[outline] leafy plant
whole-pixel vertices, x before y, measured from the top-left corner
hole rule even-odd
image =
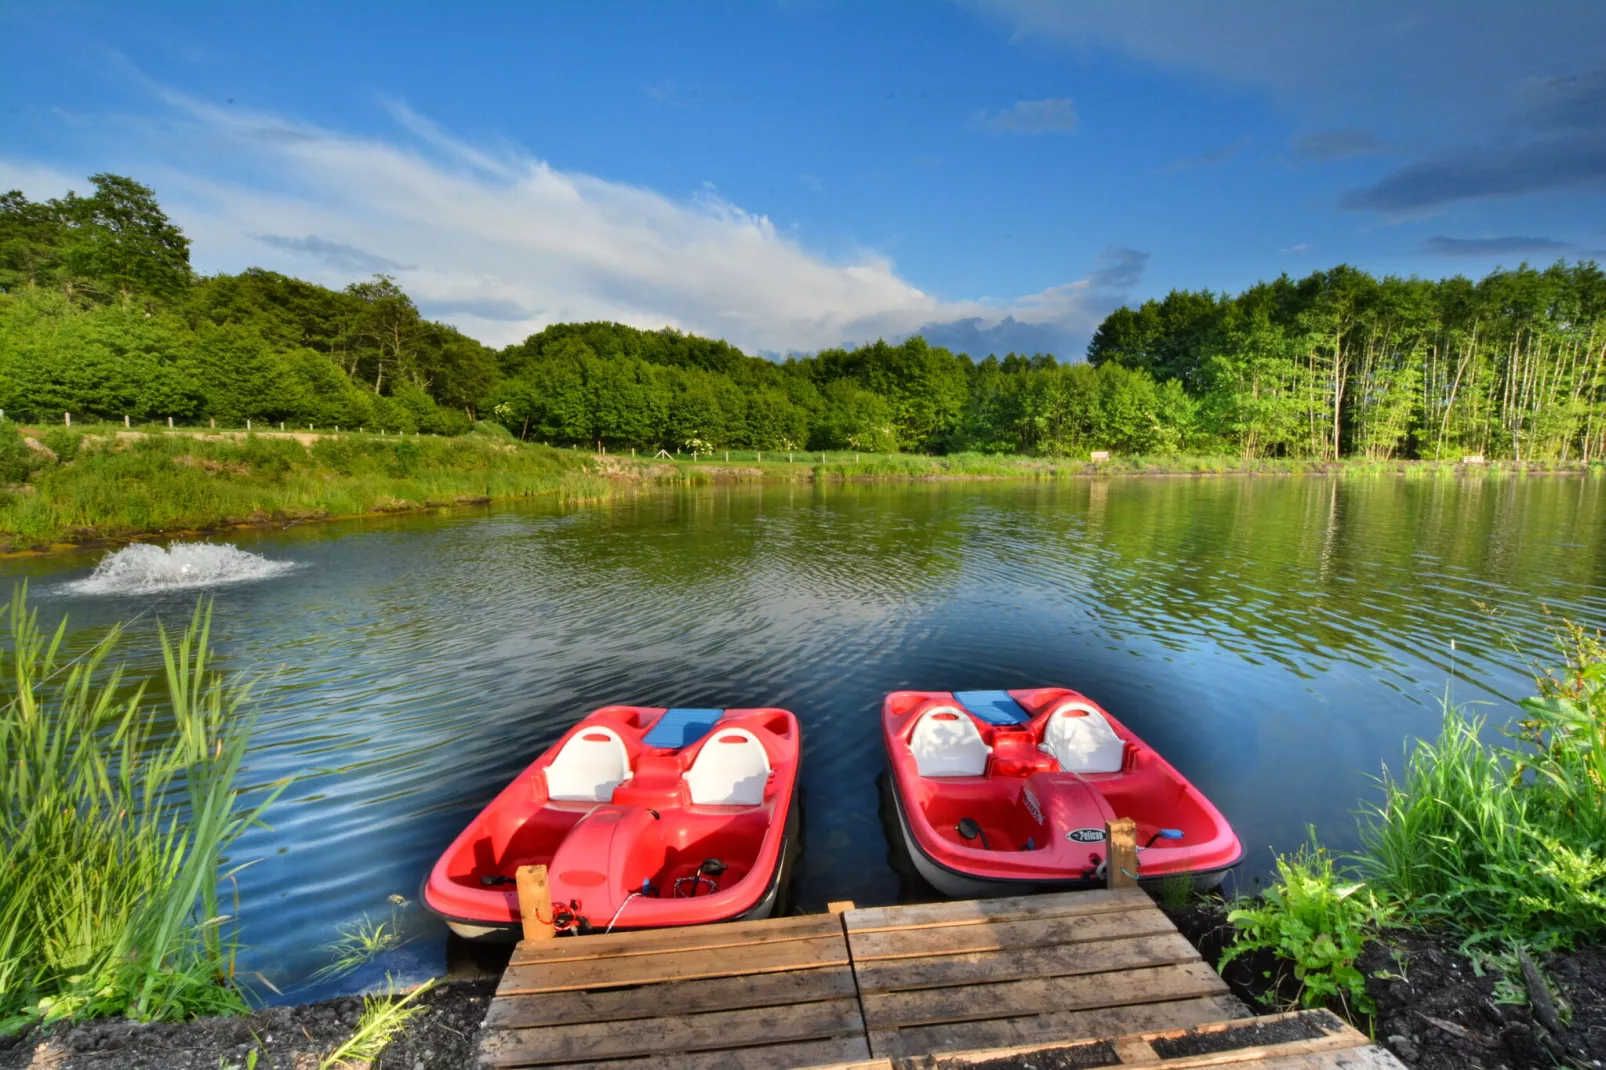
[[[1292,856],[1277,856],[1277,881],[1265,891],[1262,901],[1242,901],[1227,916],[1238,931],[1237,941],[1221,956],[1220,967],[1254,950],[1267,949],[1292,963],[1293,974],[1300,984],[1299,1000],[1308,1007],[1332,1002],[1370,1014],[1376,1009],[1365,988],[1365,978],[1353,964],[1373,931],[1388,920],[1388,910],[1363,883],[1343,880],[1327,851],[1316,844],[1313,829],[1310,843]]]

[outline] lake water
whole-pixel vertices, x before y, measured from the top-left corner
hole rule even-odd
[[[399,912],[412,940],[349,978],[311,984],[342,924],[390,917],[392,894],[414,900],[427,867],[480,806],[580,715],[599,705],[786,706],[802,719],[804,836],[793,907],[816,911],[835,898],[875,905],[922,894],[893,865],[879,810],[879,701],[887,690],[1074,686],[1106,705],[1199,785],[1236,826],[1249,852],[1236,884],[1250,890],[1278,850],[1297,847],[1310,823],[1336,848],[1355,845],[1354,816],[1383,761],[1397,763],[1409,738],[1434,734],[1445,684],[1499,721],[1530,688],[1529,664],[1550,659],[1550,611],[1592,626],[1606,626],[1606,481],[1569,476],[1482,481],[1228,477],[1013,483],[716,487],[647,494],[579,508],[529,507],[235,533],[225,541],[290,569],[246,568],[256,579],[212,587],[221,665],[263,675],[250,778],[298,777],[235,859],[261,859],[239,878],[246,964],[295,1001],[371,984],[389,970],[412,978],[441,972],[446,933],[412,904]],[[181,625],[197,589],[116,593],[117,582],[76,590],[105,550],[0,563],[10,579],[27,578],[46,617],[69,613],[74,629],[133,619],[127,650],[136,667],[153,672],[154,620]]]

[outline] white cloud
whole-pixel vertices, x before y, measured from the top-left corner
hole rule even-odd
[[[388,107],[402,128],[395,140],[351,135],[276,116],[217,108],[164,92],[172,113],[146,122],[149,136],[120,143],[167,147],[106,160],[104,165],[152,184],[170,213],[194,241],[193,255],[199,271],[237,271],[254,264],[339,287],[373,264],[388,265],[424,310],[491,344],[506,344],[554,322],[611,319],[646,328],[670,326],[727,339],[749,351],[787,352],[906,334],[926,324],[968,319],[1052,325],[1067,336],[1087,336],[1110,303],[1110,288],[1094,275],[1013,300],[941,300],[904,280],[885,257],[872,254],[837,263],[810,252],[792,235],[707,189],[682,201],[642,187],[559,169],[516,149],[473,147],[398,103]],[[59,171],[0,159],[0,176],[34,196],[55,195],[66,187]]]
[[[1065,98],[1048,98],[1039,100],[1022,100],[996,113],[979,112],[977,116],[977,125],[996,133],[1034,134],[1075,132],[1080,122],[1072,100]]]

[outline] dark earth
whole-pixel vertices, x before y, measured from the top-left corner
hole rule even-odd
[[[267,1008],[244,1018],[211,1018],[176,1024],[141,1024],[118,1019],[81,1024],[64,1030],[0,1040],[0,1070],[44,1070],[246,1070],[252,1050],[257,1051],[255,1070],[317,1070],[320,1060],[349,1037],[363,1009],[362,997],[344,997],[303,1006]],[[496,982],[482,980],[445,983],[427,991],[416,1002],[426,1009],[368,1065],[374,1070],[462,1070],[474,1066],[479,1030]]]

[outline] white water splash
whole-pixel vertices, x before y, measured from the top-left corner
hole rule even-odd
[[[76,594],[109,595],[154,593],[260,580],[281,574],[296,567],[293,562],[274,561],[227,544],[186,543],[165,548],[153,545],[135,544],[109,554],[100,561],[90,576],[63,585],[63,589]]]

